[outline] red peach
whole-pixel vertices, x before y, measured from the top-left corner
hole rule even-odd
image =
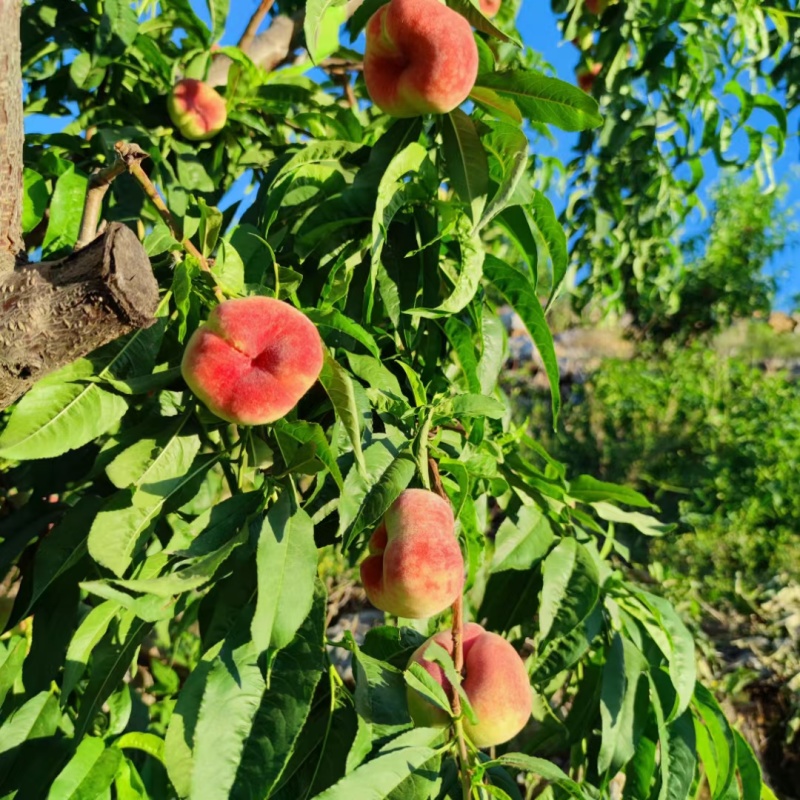
[[[227,118],[225,99],[206,83],[193,79],[183,79],[176,84],[168,99],[168,109],[171,119],[185,138],[196,141],[211,139],[225,126]]]
[[[246,425],[256,425],[275,421],[288,413],[319,377],[323,361],[323,345],[317,329],[305,315],[287,303],[266,297],[249,297],[224,301],[213,309],[207,322],[196,330],[188,342],[181,365],[182,376],[196,396],[216,415],[231,422]]]
[[[369,540],[369,555],[361,565],[361,577],[368,599],[378,608],[394,615],[410,618],[425,618],[441,612],[454,602],[462,591],[464,566],[462,554],[455,533],[453,512],[449,503],[431,491],[420,489],[408,489],[401,493],[385,514],[382,521]]]
[[[485,631],[483,627],[475,623],[467,623],[463,632],[464,669],[462,686],[478,720],[474,725],[464,716],[464,731],[476,746],[483,747],[502,744],[520,732],[530,718],[532,709],[532,696],[528,675],[522,660],[511,644],[497,634]],[[415,724],[422,726],[443,727],[449,724],[449,717],[444,711],[429,703],[415,690],[409,687],[407,691],[409,711]],[[439,664],[425,660],[423,656],[429,644],[434,641],[453,655],[452,631],[443,631],[433,636],[415,651],[409,662],[417,661],[444,689],[448,696],[452,697],[452,687]]]
[[[591,13],[598,16],[603,14],[610,3],[609,0],[585,0],[585,8]]]
[[[411,117],[429,113],[446,113],[460,105],[469,95],[477,76],[478,54],[470,25],[465,18],[437,0],[392,0],[373,14],[366,26],[366,45],[363,70],[367,89],[374,103],[387,113],[396,117]]]
[[[501,4],[501,0],[480,0],[480,11],[487,17],[494,17],[499,11]]]
[[[600,63],[595,63],[588,67],[583,67],[576,72],[578,86],[586,93],[591,93],[594,84],[597,77],[601,71],[603,65]]]

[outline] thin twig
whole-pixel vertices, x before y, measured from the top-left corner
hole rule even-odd
[[[174,218],[159,194],[157,189],[143,170],[139,161],[131,161],[128,165],[128,171],[135,178],[158,211],[173,237],[180,242],[186,251],[196,258],[201,268],[205,271],[210,272],[210,268],[206,259],[188,237],[184,237],[180,225]],[[214,294],[220,301],[225,298],[219,285],[214,285]]]
[[[274,3],[274,0],[262,0],[258,8],[253,15],[239,41],[238,46],[243,52],[247,53],[251,46],[261,24]]]
[[[453,687],[451,706],[455,720],[454,727],[458,748],[463,797],[468,800],[470,796],[471,776],[471,770],[469,766],[469,757],[463,727],[461,701],[458,691]],[[463,597],[460,593],[452,607],[452,626],[453,660],[456,673],[461,675],[464,667],[463,636]],[[444,489],[436,460],[429,456],[428,465],[432,490],[448,503],[450,501]]]

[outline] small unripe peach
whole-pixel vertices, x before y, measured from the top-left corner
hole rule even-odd
[[[387,511],[382,521],[369,540],[369,555],[361,565],[361,579],[370,602],[378,608],[394,615],[410,618],[425,618],[441,612],[454,602],[462,591],[464,566],[462,554],[455,534],[453,513],[450,504],[433,492],[422,489],[408,489],[402,493]]]
[[[187,344],[181,364],[182,375],[192,391],[215,414],[223,419],[242,425],[254,425],[272,422],[286,415],[317,380],[323,364],[323,345],[316,327],[304,314],[285,302],[265,297],[249,297],[224,301],[213,309],[207,322],[196,330]]]
[[[225,99],[209,85],[201,81],[189,78],[178,81],[168,99],[168,109],[171,119],[185,138],[196,141],[208,140],[218,134],[226,124],[227,114]]]
[[[499,11],[501,4],[501,0],[480,0],[480,11],[487,17],[494,17]]]
[[[463,630],[464,668],[462,686],[478,721],[473,725],[465,715],[463,722],[465,732],[477,747],[485,747],[502,744],[520,732],[530,718],[532,709],[532,696],[528,675],[522,660],[511,644],[497,634],[488,632],[476,623],[468,623]],[[430,703],[415,690],[409,687],[407,693],[409,713],[418,726],[443,727],[450,723],[446,712]],[[409,662],[418,662],[444,688],[448,697],[452,698],[452,687],[439,664],[424,659],[423,655],[431,642],[436,642],[452,656],[453,652],[452,631],[443,631],[433,636],[415,651]]]
[[[367,89],[374,103],[387,113],[396,117],[411,117],[429,113],[448,113],[467,99],[477,77],[478,53],[470,25],[465,18],[437,0],[391,0],[376,11],[367,23],[364,74]]]

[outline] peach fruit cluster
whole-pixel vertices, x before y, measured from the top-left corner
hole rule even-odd
[[[433,492],[422,489],[407,489],[394,502],[369,540],[369,554],[361,566],[361,579],[368,597],[375,606],[397,616],[421,619],[442,612],[457,600],[463,589],[464,562],[455,533],[455,523],[450,503]],[[521,730],[531,715],[531,692],[525,666],[513,647],[499,635],[485,631],[479,624],[469,623],[463,632],[465,678],[462,685],[479,721],[474,725],[464,720],[465,731],[478,747],[505,743]],[[451,720],[444,711],[435,707],[414,690],[408,689],[409,711],[416,725],[447,726]],[[450,696],[452,690],[440,665],[422,658],[429,644],[435,641],[453,655],[452,632],[444,631],[433,636],[412,655],[411,660],[420,663]]]

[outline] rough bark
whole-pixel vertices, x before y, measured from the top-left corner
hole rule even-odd
[[[158,287],[145,251],[135,234],[122,224],[112,222],[104,235],[61,261],[34,265],[0,276],[0,409],[7,407],[44,374],[65,365],[115,339],[151,323],[158,304]]]
[[[11,271],[18,262],[24,259],[24,247],[21,228],[21,217],[23,192],[22,171],[23,135],[20,24],[21,0],[0,0],[0,275]]]

